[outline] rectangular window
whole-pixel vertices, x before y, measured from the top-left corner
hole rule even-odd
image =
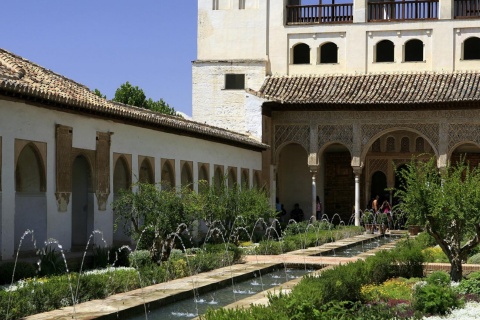
[[[213,2],[212,7],[213,5],[212,9],[215,10],[219,10],[219,0],[212,0]]]
[[[239,0],[239,9],[245,9],[245,4],[246,0]]]
[[[226,74],[225,77],[225,89],[236,90],[246,89],[245,88],[245,74]]]

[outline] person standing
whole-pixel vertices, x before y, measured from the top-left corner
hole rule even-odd
[[[298,203],[295,203],[294,208],[291,212],[290,214],[292,219],[296,221],[297,222],[303,221],[304,215],[303,210],[300,208]]]
[[[320,199],[318,195],[316,197],[316,218],[317,220],[321,220],[322,214],[322,204]]]
[[[375,214],[379,209],[379,196],[377,195],[373,201],[372,204],[372,208]]]

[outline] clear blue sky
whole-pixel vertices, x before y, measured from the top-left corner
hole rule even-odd
[[[87,86],[92,89],[97,88],[111,100],[117,88],[127,81],[143,89],[146,95],[156,100],[162,98],[178,111],[191,115],[191,63],[196,57],[197,0],[83,0],[79,1],[59,0],[11,0],[2,2],[2,31],[0,35],[0,47]]]

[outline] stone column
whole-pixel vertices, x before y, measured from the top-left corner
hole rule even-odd
[[[316,183],[316,176],[318,169],[318,167],[316,166],[310,166],[310,171],[312,175],[312,221],[316,221],[316,198],[317,194]]]
[[[355,177],[355,226],[360,226],[360,178],[362,171],[362,167],[353,167],[353,169]]]

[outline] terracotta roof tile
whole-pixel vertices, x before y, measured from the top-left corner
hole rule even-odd
[[[381,74],[351,75],[307,76],[272,76],[267,78],[259,91],[247,90],[252,94],[274,102],[294,104],[412,104],[480,101],[480,72],[457,72],[455,73],[415,73]]]
[[[219,140],[223,142],[242,146],[247,148],[264,149],[269,147],[246,135],[176,117],[170,116],[140,108],[109,101],[94,94],[85,86],[2,49],[0,49],[0,93],[13,95],[28,99],[34,99],[59,105],[66,110],[73,108],[79,112],[100,114],[104,117],[119,117],[125,120],[135,122],[141,121],[160,130],[173,129],[178,132],[209,140]]]

